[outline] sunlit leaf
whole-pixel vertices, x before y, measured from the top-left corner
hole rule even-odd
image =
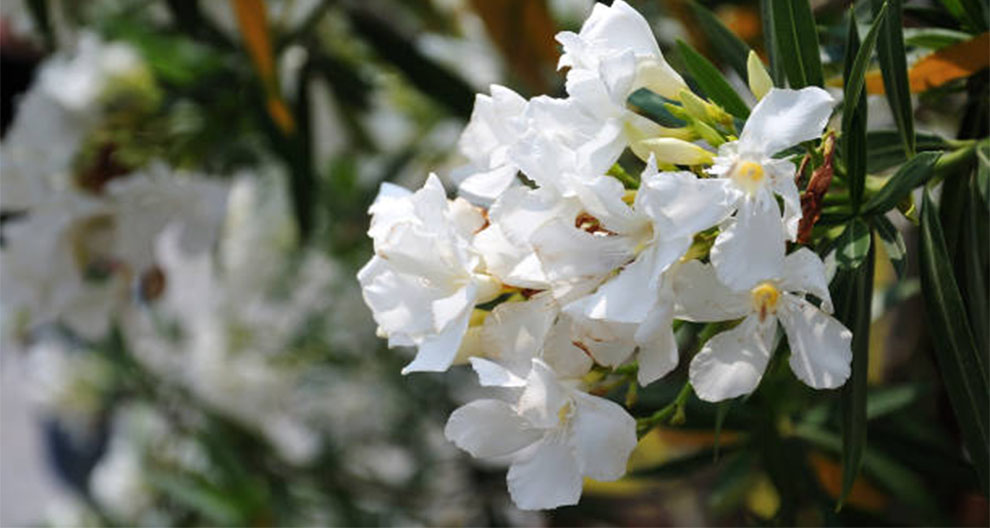
[[[808,0],[770,0],[774,28],[775,48],[780,54],[780,58],[790,86],[795,89],[807,86],[823,86],[823,76],[816,24]]]
[[[869,254],[871,246],[870,230],[868,225],[859,218],[854,218],[849,222],[837,241],[836,254],[837,262],[841,269],[854,269],[860,267]]]
[[[718,69],[703,56],[683,41],[678,41],[678,48],[688,70],[693,78],[704,92],[707,97],[730,113],[743,120],[749,116],[749,109],[740,97],[732,88]]]
[[[697,2],[693,0],[690,5],[695,15],[695,19],[706,36],[712,50],[743,79],[747,79],[747,60],[750,50],[749,46],[744,42],[729,29],[725,27],[715,14]]]
[[[907,263],[907,247],[900,232],[884,215],[877,215],[872,220],[877,236],[883,245],[886,253],[899,279],[904,279]]]
[[[886,183],[862,208],[863,214],[874,214],[883,213],[893,208],[910,194],[912,190],[928,181],[932,175],[934,166],[942,154],[941,152],[925,152],[917,155],[899,168],[897,172],[888,179]]]

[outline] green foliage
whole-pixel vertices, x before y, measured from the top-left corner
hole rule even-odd
[[[985,359],[977,348],[946,245],[941,223],[930,194],[926,190],[922,207],[920,260],[923,296],[925,300],[927,318],[931,325],[933,344],[943,380],[964,439],[983,488],[987,491],[990,462],[990,422],[987,395],[989,391]]]
[[[796,89],[808,86],[824,86],[824,78],[819,51],[817,27],[808,0],[769,0],[770,9],[772,13],[774,48],[778,53],[782,66],[791,87]]]
[[[740,97],[732,88],[718,69],[709,61],[690,46],[682,41],[678,41],[678,48],[688,70],[693,78],[698,84],[704,93],[714,102],[735,116],[744,119],[749,116],[749,109]]]

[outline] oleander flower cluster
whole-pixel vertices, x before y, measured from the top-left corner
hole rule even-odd
[[[785,151],[822,136],[835,102],[819,87],[794,90],[772,87],[759,59],[751,56],[749,85],[757,102],[744,124],[690,90],[682,77],[665,60],[646,19],[621,0],[608,7],[598,3],[578,33],[559,33],[567,96],[525,99],[506,87],[492,86],[490,95],[479,95],[458,147],[469,160],[456,199],[450,199],[435,173],[415,193],[385,182],[370,210],[374,255],[358,275],[366,302],[389,346],[416,347],[415,357],[402,372],[442,371],[468,362],[497,397],[470,402],[451,413],[445,436],[474,457],[508,464],[508,491],[520,509],[547,509],[578,502],[584,479],[620,479],[637,441],[636,422],[619,403],[596,395],[596,372],[634,365],[638,383],[645,386],[672,372],[681,360],[673,330],[674,320],[725,323],[690,361],[689,378],[697,397],[713,403],[755,391],[780,338],[787,341],[793,375],[814,389],[840,387],[850,375],[851,332],[833,317],[825,265],[812,249],[793,245],[802,213],[794,166]],[[682,127],[663,126],[636,112],[626,100],[640,88],[655,92],[686,124]]]

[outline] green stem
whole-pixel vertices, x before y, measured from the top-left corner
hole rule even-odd
[[[683,423],[685,418],[684,411],[684,407],[692,391],[690,381],[686,381],[673,402],[655,412],[653,415],[637,420],[637,428],[638,436],[642,437],[654,427],[670,419],[672,425]]]

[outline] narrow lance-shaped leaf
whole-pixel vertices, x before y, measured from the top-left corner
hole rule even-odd
[[[960,253],[965,276],[965,287],[962,292],[968,309],[977,349],[985,351],[990,349],[990,309],[988,309],[987,277],[988,225],[990,221],[985,203],[983,203],[977,188],[977,183],[975,174],[969,178],[970,188],[967,195],[965,218],[969,219],[962,224],[964,249]],[[979,354],[976,359],[984,361],[981,366],[986,373],[987,367],[987,358]]]
[[[906,151],[910,157],[915,153],[915,138],[913,120],[913,114],[902,27],[902,0],[870,0],[876,21],[880,19],[880,14],[886,9],[886,15],[882,22],[876,48],[887,99]]]
[[[867,173],[876,173],[904,163],[908,158],[898,130],[872,130],[867,132],[867,140],[869,147],[868,153],[867,168]],[[916,151],[945,150],[948,146],[947,141],[936,134],[916,133]]]
[[[770,0],[774,27],[775,49],[779,52],[783,69],[792,88],[802,88],[806,86],[823,86],[823,74],[816,26],[809,2],[805,0]]]
[[[773,11],[772,0],[760,0],[761,23],[764,36],[764,45],[770,64],[770,74],[774,82],[774,86],[784,86],[785,80],[785,75],[780,57],[780,52],[777,48],[778,40],[775,34],[775,26],[773,16]]]
[[[695,18],[715,53],[743,79],[747,77],[747,60],[750,50],[749,46],[724,25],[709,9],[692,0],[690,5],[695,15]]]
[[[915,188],[926,183],[933,173],[934,166],[942,154],[941,152],[926,152],[917,155],[908,162],[901,166],[895,174],[889,178],[885,184],[862,208],[863,214],[881,214],[896,207],[898,203],[907,197]]]
[[[868,46],[861,46],[855,21],[854,12],[850,10],[844,62],[844,76],[845,82],[844,95],[845,107],[843,111],[842,126],[841,149],[846,168],[846,178],[854,211],[859,208],[866,176],[866,159],[868,146],[866,138],[867,110],[865,97],[862,93],[862,77],[876,37],[876,25],[872,28],[868,37],[872,36],[872,41],[867,42]]]
[[[838,502],[839,509],[851,490],[860,469],[867,440],[867,376],[868,370],[871,310],[875,254],[874,244],[870,244],[864,263],[859,268],[839,271],[833,283],[833,295],[837,317],[853,332],[852,350],[853,354],[850,377],[842,388],[840,405],[842,437],[842,487]],[[860,221],[855,219],[850,228]],[[868,242],[870,235],[868,229],[866,235]]]
[[[990,393],[986,373],[981,366],[976,345],[946,246],[938,213],[929,192],[925,190],[921,212],[920,251],[922,290],[925,303],[926,319],[930,326],[932,342],[942,379],[968,451],[984,491],[988,490],[988,469],[990,465],[990,426],[988,418]]]
[[[744,119],[749,116],[749,109],[715,66],[690,46],[682,41],[678,40],[678,48],[689,72],[708,98],[721,106],[734,116]]]

